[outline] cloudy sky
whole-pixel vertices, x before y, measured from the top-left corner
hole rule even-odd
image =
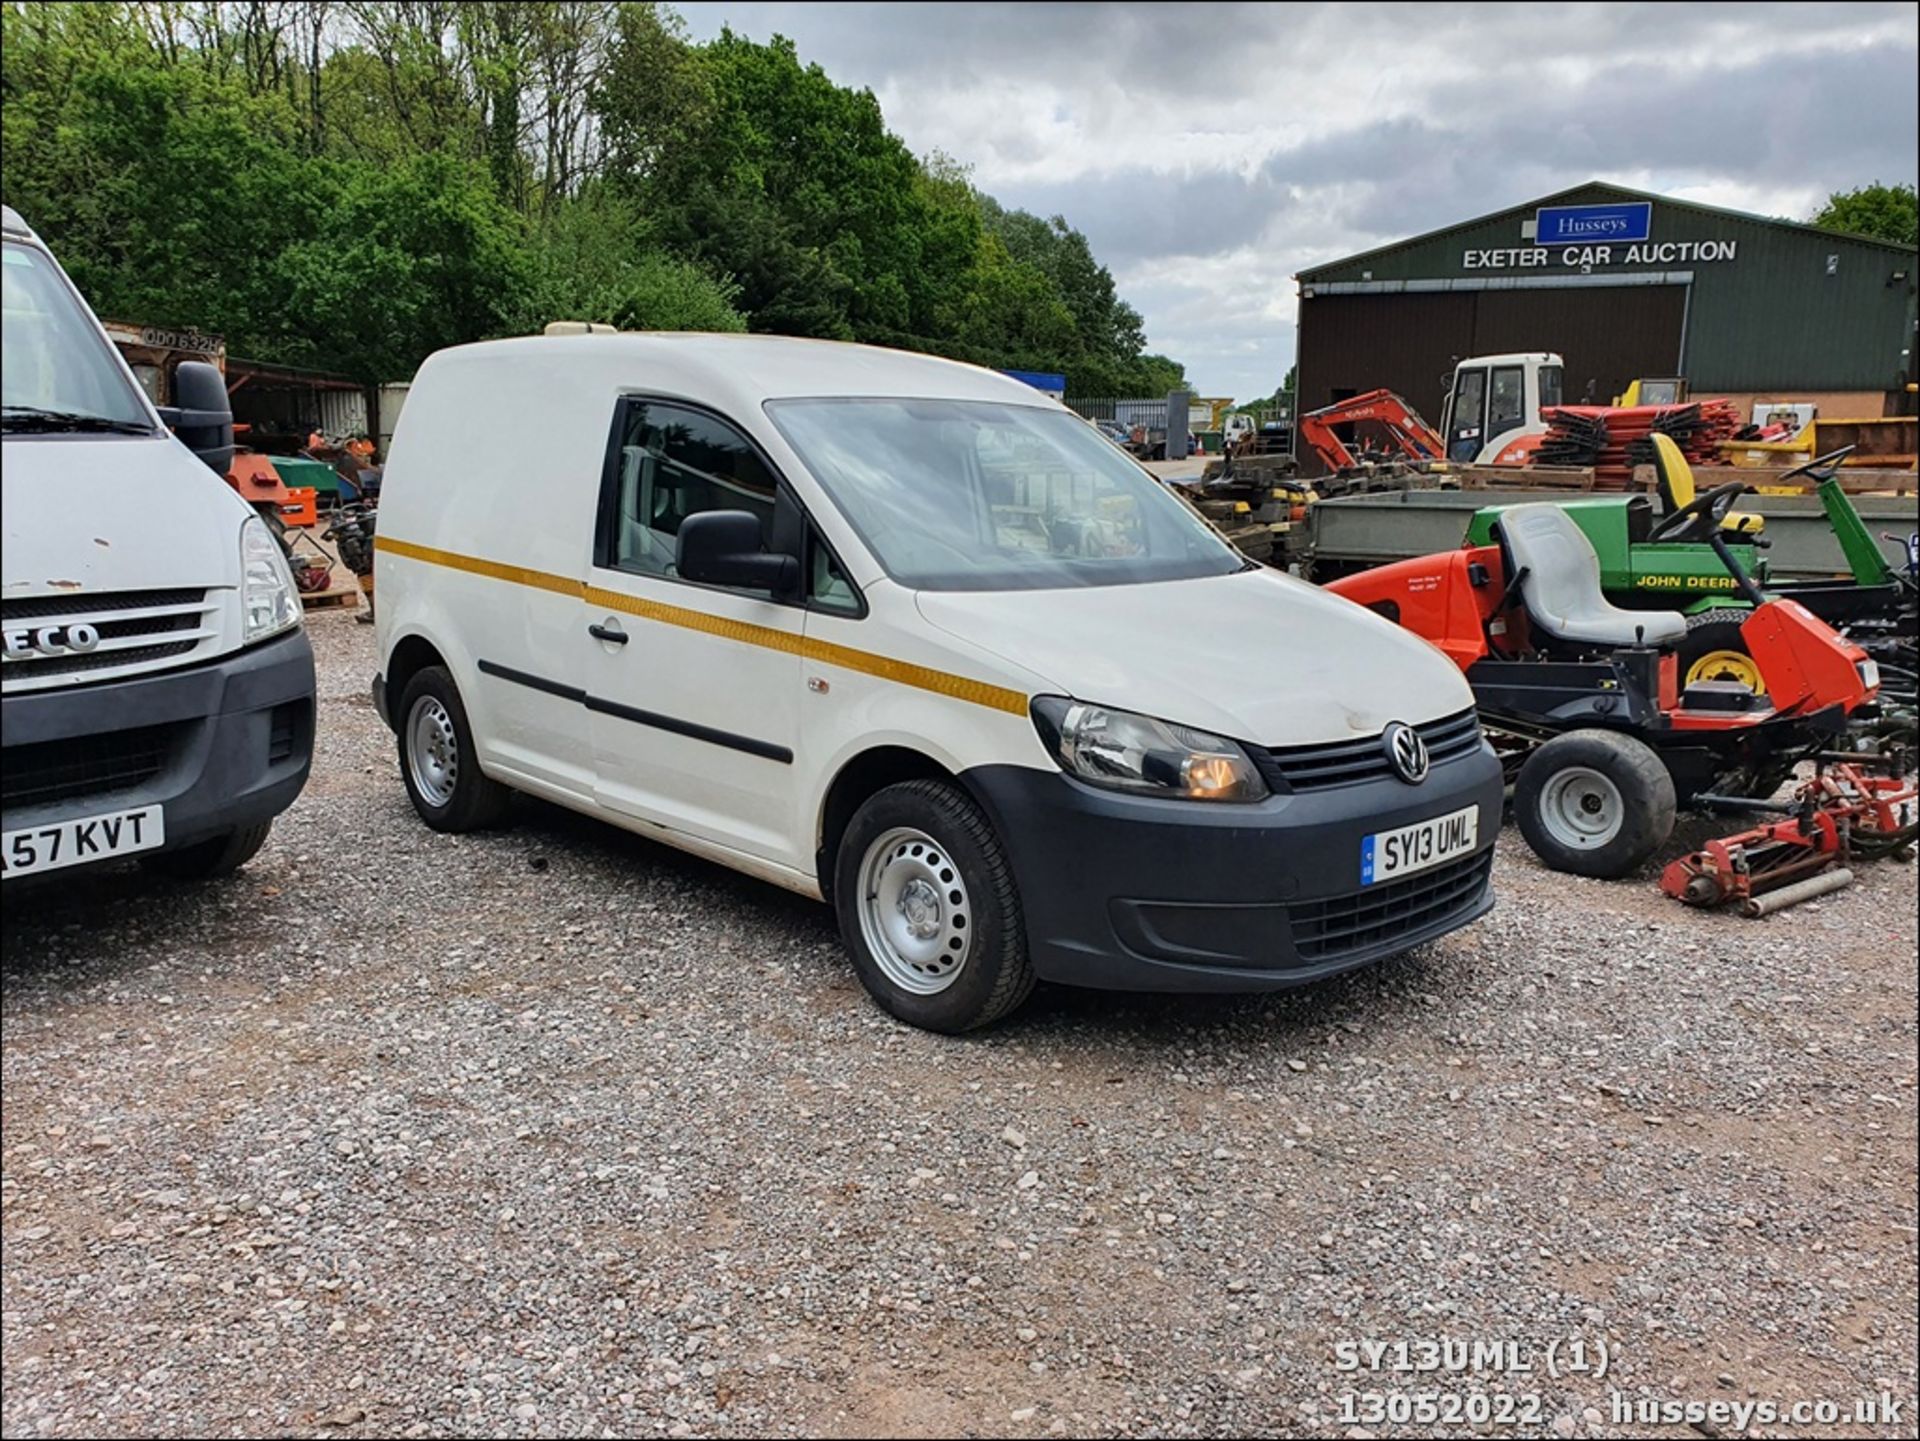
[[[1735,208],[1804,219],[1834,188],[1915,180],[1920,9],[1912,4],[1624,5],[790,4],[720,1],[677,5],[698,40],[729,27],[758,39],[783,32],[841,83],[872,88],[892,129],[920,154],[939,148],[970,166],[977,184],[1003,201],[1076,224],[1145,317],[1151,347],[1182,359],[1201,393],[1247,397],[1273,390],[1292,358],[1297,270],[1596,178]]]

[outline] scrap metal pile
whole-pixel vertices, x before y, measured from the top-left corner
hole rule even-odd
[[[1719,464],[1718,442],[1733,438],[1741,424],[1731,401],[1716,399],[1689,404],[1627,407],[1574,405],[1543,409],[1542,416],[1550,428],[1533,456],[1537,464],[1594,468],[1596,490],[1629,490],[1633,466],[1653,463],[1651,436],[1655,431],[1670,435],[1693,464]]]

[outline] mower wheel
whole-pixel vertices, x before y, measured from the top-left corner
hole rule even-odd
[[[1516,822],[1532,850],[1553,870],[1596,878],[1614,878],[1633,872],[1669,839],[1675,822],[1676,794],[1669,770],[1651,747],[1633,737],[1598,729],[1580,729],[1553,738],[1528,757],[1515,780],[1513,802]]]
[[[1680,688],[1703,681],[1732,681],[1742,684],[1758,696],[1766,693],[1765,681],[1741,631],[1741,624],[1752,612],[1718,607],[1689,616],[1687,634],[1676,648]]]

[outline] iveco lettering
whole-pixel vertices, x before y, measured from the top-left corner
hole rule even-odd
[[[396,734],[400,775],[428,826],[460,832],[501,822],[512,790],[544,797],[832,904],[858,976],[882,1007],[919,1027],[962,1032],[1010,1012],[1039,980],[1124,989],[1247,991],[1295,986],[1382,958],[1461,927],[1486,912],[1503,785],[1464,679],[1440,652],[1364,609],[1241,557],[1180,499],[1060,403],[1006,376],[940,359],[857,346],[766,337],[608,333],[559,325],[544,336],[456,347],[431,356],[416,377],[390,451],[377,551],[379,708]],[[1260,667],[1244,664],[1246,635],[1271,638]]]

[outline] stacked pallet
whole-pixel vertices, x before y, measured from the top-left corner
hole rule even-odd
[[[1715,399],[1690,404],[1628,407],[1594,406],[1562,406],[1542,411],[1549,428],[1534,457],[1539,463],[1560,466],[1590,466],[1594,469],[1596,490],[1624,490],[1632,488],[1632,467],[1653,462],[1652,436],[1656,433],[1668,434],[1692,463],[1718,464],[1718,445],[1735,434],[1741,423],[1731,401]]]

